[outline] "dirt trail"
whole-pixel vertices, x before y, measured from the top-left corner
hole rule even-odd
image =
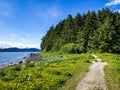
[[[104,70],[103,70],[105,65],[107,65],[107,63],[105,62],[101,62],[101,59],[99,58],[96,57],[98,56],[92,55],[97,61],[98,62],[93,61],[92,63],[94,63],[89,67],[89,71],[86,75],[82,80],[82,82],[81,80],[76,88],[76,90],[108,90],[105,84],[104,74]]]

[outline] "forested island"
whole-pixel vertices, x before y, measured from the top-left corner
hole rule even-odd
[[[13,47],[15,48],[0,48],[0,52],[40,52],[40,49],[34,48],[19,48]]]
[[[73,53],[82,53],[91,52],[95,52],[106,53],[104,52],[113,53],[120,53],[120,13],[111,11],[107,7],[106,9],[102,8],[104,9],[97,11],[99,12],[91,11],[86,12],[88,13],[80,14],[79,13],[74,17],[73,18],[70,14],[66,19],[60,21],[56,26],[51,26],[46,35],[43,37],[41,45],[41,49],[46,52],[53,51],[59,51]]]

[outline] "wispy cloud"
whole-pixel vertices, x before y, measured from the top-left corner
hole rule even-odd
[[[117,12],[120,13],[120,10],[116,10],[113,12]]]
[[[3,22],[2,24],[1,22],[0,27],[0,41],[4,41],[2,42],[0,42],[0,48],[3,47],[12,47],[16,46],[21,48],[22,47],[35,47],[40,48],[41,39],[43,36],[43,34],[39,32],[35,32],[37,31],[30,33],[32,32],[22,32],[22,30],[17,29],[9,27],[6,27]]]
[[[40,44],[41,39],[43,36],[43,34],[38,32],[39,33],[35,32],[32,32],[34,33],[13,33],[9,34],[9,35],[11,39],[11,41],[24,43],[28,44],[29,42],[29,44],[34,43],[39,43]]]
[[[18,37],[20,35],[13,33],[11,33],[10,36],[14,37]]]
[[[0,1],[0,15],[3,16],[8,16],[12,15],[13,11],[13,9],[12,4],[8,3],[9,2],[4,2]]]
[[[35,15],[36,15],[41,18],[43,19],[44,18],[45,19],[56,18],[60,16],[61,14],[62,16],[62,11],[56,6],[50,6],[52,7],[46,6],[40,6],[38,5],[34,10]]]
[[[25,48],[40,48],[40,45],[38,44],[28,44],[20,43],[16,43],[8,42],[0,41],[0,48],[8,48],[12,47]]]
[[[111,0],[111,1],[105,4],[105,6],[109,6],[116,5],[120,4],[120,0]]]

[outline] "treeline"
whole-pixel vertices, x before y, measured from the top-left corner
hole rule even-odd
[[[102,8],[104,9],[97,11],[99,12],[91,11],[93,12],[88,11],[87,13],[83,14],[82,15],[78,13],[74,18],[70,15],[65,19],[61,21],[55,26],[51,26],[46,35],[43,37],[41,45],[41,49],[47,52],[50,51],[57,51],[61,50],[61,48],[65,47],[66,44],[69,44],[70,47],[70,43],[73,47],[72,48],[73,51],[76,50],[75,52],[77,53],[94,52],[102,52],[116,53],[120,53],[120,13],[111,11],[107,8],[106,9]]]

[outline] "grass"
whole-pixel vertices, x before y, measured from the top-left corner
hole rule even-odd
[[[33,63],[29,62],[21,64],[11,66],[0,69],[0,90],[24,90],[22,89],[27,90],[74,90],[76,86],[79,81],[79,80],[83,78],[85,74],[88,70],[89,65],[91,64],[89,60],[93,59],[92,58],[89,54],[64,54],[66,55],[60,54],[56,54],[51,53],[47,54],[41,54],[44,60],[45,61],[39,62],[35,62]]]
[[[41,90],[75,90],[75,87],[88,71],[88,67],[89,67],[91,63],[90,63],[93,58],[90,54],[69,54],[51,53],[46,53],[42,54],[41,53],[43,60],[42,62],[28,62],[11,66],[2,68],[0,70],[0,90]],[[94,54],[96,55],[104,61],[108,63],[108,65],[104,68],[105,72],[105,76],[106,84],[109,90],[120,90],[120,55],[118,54],[112,54],[104,53],[102,54]]]
[[[120,55],[118,54],[111,54],[106,53],[102,54],[98,54],[97,56],[103,60],[104,61],[108,63],[108,64],[105,68],[105,76],[106,84],[108,88],[108,90],[120,90]]]
[[[62,90],[75,90],[76,87],[83,77],[85,76],[86,72],[88,72],[88,65],[84,66],[83,65],[82,69],[79,69],[77,73],[75,74],[77,75],[75,75],[70,79],[67,81],[65,85],[61,88],[59,89]]]

